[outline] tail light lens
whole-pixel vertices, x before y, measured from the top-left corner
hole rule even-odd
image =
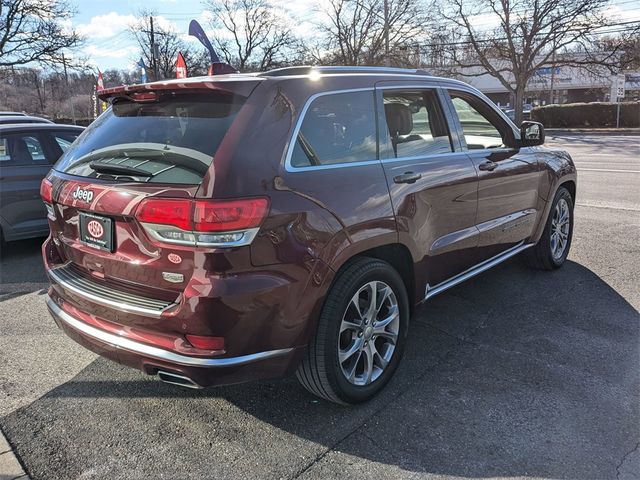
[[[195,230],[205,232],[214,232],[240,230],[259,226],[266,215],[268,207],[268,201],[263,198],[217,202],[196,201],[194,208],[194,218]]]
[[[257,233],[260,225],[268,213],[270,203],[264,198],[253,198],[238,200],[221,200],[217,201],[178,199],[161,199],[149,198],[142,201],[138,207],[135,216],[154,239],[163,242],[188,245],[230,247],[250,244]]]
[[[43,201],[50,204],[52,203],[52,182],[46,178],[42,180],[40,188],[40,194]]]
[[[53,190],[52,182],[46,178],[42,180],[40,188],[40,194],[43,201],[44,201],[47,212],[47,215],[50,219],[55,220],[55,212],[53,208],[52,190]]]

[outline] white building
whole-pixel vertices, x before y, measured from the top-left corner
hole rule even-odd
[[[581,102],[610,101],[613,76],[607,71],[603,71],[598,74],[590,73],[581,68],[563,66],[542,68],[529,82],[524,102],[536,105],[543,105],[549,103],[570,103]],[[508,92],[498,79],[488,74],[484,74],[476,77],[460,77],[465,81],[476,87],[498,104],[507,105],[512,103]],[[640,100],[640,72],[625,72],[625,101]],[[553,101],[550,95],[553,87]]]

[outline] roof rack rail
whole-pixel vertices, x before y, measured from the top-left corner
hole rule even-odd
[[[383,73],[396,74],[419,75],[431,75],[427,71],[420,69],[412,69],[393,67],[361,66],[295,66],[280,68],[259,73],[258,76],[279,76],[302,75],[307,75],[312,72],[327,73],[342,73],[346,74],[355,73]]]

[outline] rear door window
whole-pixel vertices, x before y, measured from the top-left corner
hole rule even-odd
[[[32,133],[14,133],[3,135],[0,139],[0,165],[10,166],[27,165],[45,165],[49,163],[42,141],[38,134]]]
[[[329,94],[320,96],[313,100],[307,109],[295,141],[290,161],[292,167],[309,167],[377,160],[377,146],[374,101],[374,94],[372,90]]]
[[[199,184],[205,175],[219,146],[246,98],[224,92],[203,94],[160,94],[155,102],[135,102],[128,99],[116,99],[111,107],[87,128],[68,149],[55,166],[56,170],[73,175],[111,180],[118,180],[150,183]]]

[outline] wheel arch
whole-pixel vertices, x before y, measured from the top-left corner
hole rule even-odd
[[[537,228],[534,234],[531,238],[531,243],[537,243],[540,239],[544,230],[548,216],[549,216],[553,201],[559,189],[563,187],[567,189],[571,195],[575,207],[576,194],[577,192],[577,176],[575,171],[570,174],[568,174],[558,179],[551,191],[542,214],[539,218]]]
[[[575,180],[571,179],[564,181],[558,185],[558,188],[556,191],[560,188],[563,187],[567,189],[571,195],[572,198],[575,205],[575,203],[577,188]],[[555,192],[554,195],[555,197]]]
[[[393,242],[376,245],[362,250],[355,251],[350,255],[342,257],[340,262],[331,266],[335,273],[331,283],[330,289],[338,276],[354,261],[361,258],[371,258],[384,261],[389,264],[400,274],[406,289],[412,311],[416,302],[416,282],[414,264],[412,256],[408,247],[401,243]]]

